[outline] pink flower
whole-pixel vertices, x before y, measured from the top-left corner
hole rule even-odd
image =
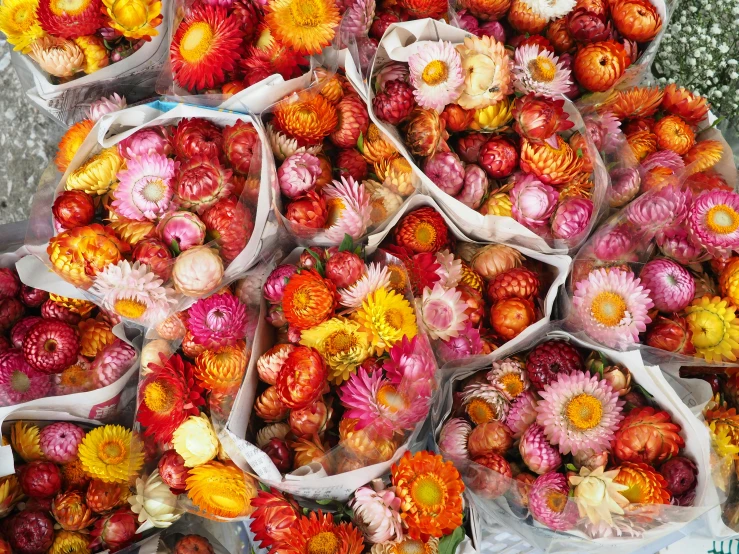
[[[684,192],[677,186],[667,186],[655,192],[642,195],[627,206],[625,214],[628,220],[639,229],[656,229],[678,223],[685,217],[690,199],[690,193],[687,188]]]
[[[245,338],[248,320],[246,307],[238,298],[228,293],[215,294],[207,298],[199,300],[189,308],[187,314],[188,318],[187,323],[188,330],[192,333],[195,342],[210,349],[233,344]]]
[[[689,210],[688,217],[689,232],[692,239],[713,254],[725,254],[733,250],[739,252],[739,193],[722,190],[713,190],[704,192],[696,198]]]
[[[560,467],[562,463],[562,459],[560,453],[550,445],[541,426],[537,424],[531,424],[523,434],[519,443],[519,450],[522,459],[528,468],[535,473],[540,475],[554,471]]]
[[[529,493],[529,510],[534,518],[540,523],[554,530],[565,531],[572,529],[578,520],[578,511],[574,501],[569,499],[569,492],[570,488],[566,476],[560,473],[551,472],[537,478],[531,487]]]
[[[557,207],[552,220],[552,231],[555,238],[565,240],[576,240],[587,230],[594,208],[592,200],[586,198],[572,197],[568,197]]]
[[[611,207],[617,208],[623,206],[634,198],[639,193],[641,182],[640,172],[634,168],[621,168],[613,170],[610,174],[611,178],[611,186],[608,192],[608,200]]]
[[[321,175],[321,167],[320,160],[315,155],[305,152],[300,153],[296,153],[288,157],[279,168],[277,174],[280,188],[282,193],[290,199],[294,199],[308,191],[314,188],[317,177]]]
[[[465,459],[469,458],[469,452],[467,446],[469,436],[472,431],[471,425],[464,418],[452,418],[445,423],[440,432],[438,444],[440,449],[443,453],[453,457]]]
[[[512,205],[512,214],[515,220],[530,228],[535,228],[547,225],[556,207],[559,194],[554,188],[541,182],[532,174],[524,174],[523,178],[518,178],[510,194]]]
[[[397,497],[392,489],[384,489],[376,491],[367,486],[363,486],[356,490],[350,505],[354,513],[354,520],[357,526],[361,530],[368,542],[375,544],[402,540],[403,532],[400,510],[401,500]]]
[[[392,81],[397,80],[405,82],[409,79],[409,70],[407,64],[398,62],[391,62],[378,71],[375,76],[375,83],[378,91],[383,91],[386,84]]]
[[[160,154],[145,154],[127,161],[125,170],[118,172],[119,185],[113,194],[112,208],[121,216],[128,219],[139,221],[154,220],[164,215],[170,207],[174,192],[173,182],[179,163]]]
[[[118,149],[121,156],[130,159],[140,156],[150,154],[157,154],[161,156],[167,156],[173,154],[173,148],[170,142],[169,132],[163,126],[156,126],[139,130],[127,138],[122,140],[118,145]]]
[[[96,122],[106,114],[121,110],[127,107],[126,98],[114,93],[109,97],[102,97],[98,100],[91,103],[88,113],[89,119]]]
[[[383,366],[390,383],[402,389],[417,390],[420,396],[426,396],[434,385],[436,366],[433,354],[425,341],[416,336],[409,340],[405,335],[401,341],[395,343],[389,352],[389,358],[385,359]]]
[[[463,166],[457,155],[451,152],[437,152],[425,160],[423,168],[424,173],[444,192],[452,196],[458,195],[464,185],[465,175],[465,171]]]
[[[456,360],[478,355],[482,353],[483,345],[479,329],[475,328],[469,321],[465,321],[465,326],[457,337],[452,337],[444,341],[439,342],[437,346],[440,357],[445,360]]]
[[[681,156],[671,150],[661,150],[650,154],[643,160],[639,169],[640,169],[642,173],[646,173],[657,167],[663,167],[671,170],[675,173],[684,169],[685,165]]]
[[[60,464],[64,464],[70,462],[76,458],[79,445],[86,434],[84,430],[76,425],[66,422],[57,422],[45,427],[41,430],[39,440],[41,449],[48,460]]]
[[[290,277],[297,271],[297,266],[290,264],[284,264],[276,267],[267,278],[264,284],[263,289],[264,299],[273,304],[278,304],[282,301],[282,297],[284,293],[284,289]]]
[[[21,403],[42,397],[47,394],[51,386],[50,376],[37,371],[27,363],[20,349],[13,348],[0,353],[0,405],[4,406]]]
[[[538,401],[535,394],[530,390],[524,392],[513,400],[504,422],[513,434],[514,438],[520,438],[529,426],[535,422],[537,415],[536,406]]]
[[[706,256],[706,251],[700,245],[695,243],[690,236],[688,230],[680,226],[673,226],[660,231],[657,236],[657,243],[659,247],[664,255],[674,259],[679,263],[687,265],[699,261]]]
[[[329,213],[328,221],[330,222],[326,231],[326,238],[339,245],[347,234],[356,240],[366,233],[367,228],[371,221],[372,209],[370,202],[370,196],[362,183],[358,183],[351,177],[341,177],[340,180],[335,180],[323,189]]]
[[[159,221],[156,230],[161,240],[173,250],[183,252],[188,249],[203,244],[205,239],[206,227],[196,214],[186,211],[179,211],[168,214]]]
[[[610,261],[620,261],[633,259],[636,246],[635,242],[628,228],[624,225],[606,229],[600,229],[593,240],[593,251],[595,255],[599,260]]]
[[[487,194],[489,187],[489,183],[486,172],[480,166],[473,164],[468,164],[465,168],[465,174],[462,188],[455,198],[472,209],[478,209],[481,205],[484,198]]]
[[[640,274],[640,278],[645,288],[650,290],[650,296],[657,310],[668,313],[681,311],[691,303],[695,294],[695,280],[688,270],[673,261],[665,259],[654,259],[645,265]]]
[[[455,288],[445,289],[437,282],[432,289],[425,287],[421,303],[421,315],[423,323],[431,339],[447,340],[452,337],[458,336],[464,327],[464,323],[468,318],[466,313],[467,303],[461,300],[462,293]]]

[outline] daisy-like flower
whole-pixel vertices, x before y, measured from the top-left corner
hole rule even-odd
[[[111,205],[118,215],[127,219],[139,221],[153,220],[165,214],[169,208],[174,193],[173,180],[180,162],[155,153],[127,160],[126,169],[118,172],[119,185],[114,193],[114,200]]]
[[[608,449],[623,416],[621,414],[623,403],[607,381],[601,380],[597,376],[576,371],[569,374],[563,374],[554,382],[548,385],[539,393],[542,399],[537,406],[537,423],[542,426],[550,443],[557,446],[562,454],[576,454],[581,451],[591,449],[598,452]]]
[[[690,236],[698,243],[713,253],[726,253],[732,250],[739,251],[739,193],[721,190],[705,191],[695,199],[688,213],[688,220]]]
[[[430,43],[408,58],[411,82],[414,87],[414,96],[421,107],[441,112],[446,105],[456,100],[464,83],[460,55],[452,43],[444,41]]]
[[[371,212],[370,197],[367,193],[362,183],[358,183],[351,177],[340,177],[341,181],[335,180],[323,189],[328,209],[328,219],[326,225],[326,238],[339,244],[343,239],[348,233],[355,241],[364,235],[371,220]]]
[[[510,406],[502,392],[491,384],[483,382],[474,382],[467,385],[462,391],[462,401],[468,416],[475,425],[479,425],[494,420],[504,420],[510,408]]]
[[[29,57],[35,61],[42,70],[56,77],[65,78],[72,77],[75,73],[80,72],[85,65],[84,51],[72,41],[65,39],[46,35],[33,42],[30,47]]]
[[[29,54],[31,45],[38,39],[44,36],[44,31],[39,23],[36,13],[39,4],[39,0],[4,0],[0,6],[0,30],[6,37],[8,43],[14,46],[14,50]]]
[[[575,315],[588,335],[609,347],[624,348],[638,341],[638,334],[646,330],[646,326],[652,321],[647,312],[655,305],[649,297],[649,290],[640,285],[641,281],[630,272],[614,268],[608,269],[600,268],[590,272],[587,278],[577,283],[573,299]]]
[[[187,323],[188,329],[192,334],[195,343],[210,349],[235,344],[246,337],[248,318],[246,307],[238,298],[231,294],[225,293],[223,294],[216,294],[204,299],[200,299],[190,307],[187,313]]]
[[[464,39],[464,43],[456,46],[461,58],[461,62],[464,79],[464,86],[461,94],[457,101],[460,106],[466,109],[478,109],[487,107],[498,103],[512,91],[511,82],[511,66],[510,59],[503,44],[497,41],[491,35],[481,37],[468,37]]]
[[[347,380],[360,364],[369,356],[371,347],[367,333],[361,330],[359,324],[354,321],[336,317],[328,320],[314,327],[302,331],[300,344],[315,348],[321,355],[329,368],[329,380],[337,385]]]
[[[410,396],[418,399],[429,396],[431,389],[434,385],[436,367],[433,354],[430,349],[428,343],[416,336],[411,339],[403,337],[402,341],[396,343],[389,351],[389,358],[384,360],[383,367],[390,382],[397,387],[410,391]]]
[[[486,375],[487,380],[494,386],[504,394],[507,400],[512,401],[529,389],[530,385],[526,372],[524,364],[520,361],[513,358],[507,358],[503,360],[493,362],[492,368]]]
[[[122,260],[117,263],[107,265],[103,271],[96,276],[90,289],[91,293],[101,298],[104,308],[124,317],[144,324],[148,326],[153,326],[166,317],[172,305],[176,303],[174,292],[171,287],[162,285],[162,280],[146,266],[136,262],[132,264],[126,260]]]
[[[246,515],[252,511],[251,500],[257,496],[257,488],[255,480],[230,461],[223,463],[216,461],[212,461],[189,470],[186,485],[188,498],[201,510],[211,515],[226,518],[233,518]]]
[[[535,15],[549,22],[563,17],[567,15],[572,11],[576,4],[576,0],[522,0],[531,10]]]
[[[335,523],[332,515],[320,511],[316,512],[311,512],[308,517],[303,516],[293,525],[285,529],[285,533],[280,535],[279,552],[283,554],[361,554],[364,550],[364,542],[362,534],[352,523]]]
[[[454,256],[454,254],[447,249],[436,252],[435,257],[437,262],[440,266],[436,273],[439,277],[439,284],[445,288],[455,288],[462,278],[462,260]]]
[[[374,262],[366,266],[364,275],[351,286],[340,291],[340,304],[346,307],[353,308],[359,308],[368,296],[380,288],[387,288],[390,283],[390,277],[388,268]]]
[[[529,509],[534,519],[552,529],[559,531],[566,531],[573,528],[577,522],[577,511],[573,502],[569,501],[569,494],[570,488],[565,475],[555,472],[550,472],[538,477],[529,490]]]
[[[468,317],[465,312],[467,305],[461,298],[462,293],[455,288],[446,290],[437,282],[433,289],[425,288],[421,302],[421,316],[426,329],[432,339],[447,340],[458,335],[464,327],[464,323]]]
[[[623,508],[630,502],[620,493],[630,487],[614,482],[614,478],[619,474],[619,468],[605,472],[605,466],[601,466],[592,471],[583,465],[580,469],[579,475],[573,475],[569,476],[569,482],[574,488],[574,499],[578,507],[580,517],[587,517],[592,524],[597,525],[602,521],[613,524],[612,514],[624,515]]]
[[[535,45],[526,44],[516,49],[513,71],[515,89],[525,94],[533,93],[552,98],[556,98],[568,91],[572,84],[570,76],[570,70],[565,68],[563,63],[559,61],[558,57],[546,50],[541,50]]]
[[[400,500],[391,489],[374,490],[366,485],[357,489],[349,506],[353,509],[358,526],[369,543],[376,544],[399,540],[403,537],[403,532],[400,514]]]
[[[352,318],[360,324],[370,335],[370,343],[374,346],[376,354],[380,355],[390,348],[404,337],[413,338],[418,332],[415,313],[408,300],[396,292],[383,287],[368,295],[362,304],[361,308],[352,314]]]
[[[136,475],[143,466],[144,462],[144,452],[142,442],[129,430],[119,425],[104,425],[88,432],[80,444],[78,450],[78,456],[85,472],[91,477],[107,483],[128,483],[132,476]]]
[[[267,5],[265,21],[270,31],[278,42],[290,47],[298,53],[307,55],[318,54],[331,43],[341,20],[337,6],[333,0],[271,0]]]
[[[709,362],[736,361],[739,351],[739,319],[736,314],[736,308],[720,297],[712,297],[707,295],[694,300],[691,305],[686,308],[686,318],[692,334],[691,340],[696,349],[696,354]]]

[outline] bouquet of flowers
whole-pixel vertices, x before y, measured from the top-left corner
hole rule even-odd
[[[279,189],[273,193],[283,201],[277,204],[280,218],[290,232],[300,239],[310,239],[310,243],[339,246],[346,234],[356,241],[364,238],[369,232],[385,223],[403,204],[404,199],[415,192],[418,182],[411,165],[375,124],[370,122],[366,104],[353,85],[340,73],[332,74],[320,67],[314,74],[318,80],[313,87],[288,95],[277,102],[269,113],[263,115],[267,134],[278,167],[276,180]]]
[[[457,367],[473,356],[487,355],[501,347],[509,349],[540,327],[548,323],[559,286],[565,282],[571,260],[567,256],[542,254],[523,248],[494,243],[486,244],[475,243],[466,238],[429,197],[418,195],[405,205],[383,233],[372,237],[372,242],[384,240],[382,248],[402,261],[407,270],[423,328],[432,340],[440,362],[452,362]]]
[[[319,544],[328,552],[387,554],[421,552],[429,554],[462,552],[468,540],[462,527],[464,505],[463,498],[464,484],[453,464],[430,452],[420,451],[413,455],[407,452],[392,467],[386,479],[376,479],[369,485],[358,488],[346,503],[324,503],[330,511],[302,509],[296,498],[272,489],[261,490],[255,500],[250,529],[263,552],[291,554],[305,554],[316,551]]]
[[[252,358],[256,359],[255,372],[250,377],[256,389],[248,435],[249,444],[242,448],[248,462],[264,483],[308,497],[343,499],[360,486],[383,474],[414,438],[426,418],[437,387],[436,366],[431,348],[418,325],[405,271],[399,260],[378,254],[368,262],[354,250],[349,239],[339,248],[310,247],[296,250],[269,274],[262,289],[266,303],[261,315],[276,331],[276,339],[269,340],[268,329],[258,329]]]
[[[166,318],[179,302],[207,295],[254,263],[262,241],[262,233],[268,213],[269,188],[260,188],[260,180],[268,181],[273,169],[260,123],[249,116],[182,105],[154,105],[124,109],[100,121],[97,131],[88,135],[58,183],[42,184],[35,200],[30,250],[56,273],[105,309],[134,322],[151,326]],[[137,127],[109,138],[104,134],[113,125]],[[47,200],[52,197],[53,228],[49,223]],[[61,147],[73,149],[73,141],[62,143]],[[57,157],[70,160],[70,154]]]
[[[199,518],[185,515],[171,526],[151,537],[147,538],[118,551],[119,554],[140,554],[146,552],[153,554],[228,554],[232,552],[246,552],[245,541],[241,540],[235,536],[239,529],[236,525],[228,523],[217,523]],[[224,545],[221,540],[230,542],[229,548]],[[214,537],[214,531],[218,535]]]
[[[120,550],[139,538],[138,521],[143,521],[149,517],[142,504],[147,501],[150,491],[133,493],[129,487],[131,480],[143,466],[146,454],[144,445],[136,434],[124,426],[116,424],[97,426],[67,421],[45,422],[15,421],[10,424],[9,443],[16,462],[16,473],[0,478],[0,518],[3,524],[3,537],[0,541],[0,551],[24,554],[55,554],[65,552],[95,552]],[[171,520],[177,519],[176,512],[171,512]]]
[[[559,66],[552,66],[552,79],[529,69],[547,57],[534,51],[530,57],[526,45],[518,48],[512,61],[503,44],[491,36],[476,37],[442,23],[430,21],[422,30],[397,25],[382,40],[372,73],[372,115],[381,122],[380,127],[395,136],[399,150],[412,154],[423,171],[423,182],[434,197],[447,206],[456,223],[475,239],[512,241],[539,250],[576,248],[587,236],[597,218],[607,184],[605,169],[576,109],[560,97],[567,77]],[[415,42],[401,41],[400,31],[414,33]],[[465,77],[474,71],[475,79]]]
[[[592,552],[609,543],[591,539],[622,537],[630,551],[677,530],[713,505],[704,496],[708,495],[708,438],[703,427],[664,380],[658,368],[645,368],[638,354],[601,350],[561,332],[540,335],[518,354],[498,359],[488,366],[455,374],[446,393],[442,424],[437,426],[437,441],[442,454],[457,465],[468,488],[472,502],[534,544],[550,546],[558,538],[549,531],[564,532],[569,552],[581,549]]]
[[[161,488],[163,497],[171,497],[172,505],[176,505],[178,496],[182,497],[180,505],[209,518],[232,519],[247,515],[251,509],[250,501],[256,494],[256,482],[233,463],[221,444],[220,433],[230,416],[236,396],[242,385],[250,357],[251,343],[258,314],[258,295],[262,277],[248,276],[206,298],[201,298],[186,310],[172,315],[149,332],[149,340],[142,350],[141,379],[139,384],[136,420],[144,436],[151,440],[155,457],[146,468],[149,473],[144,485],[145,490],[155,485]]]

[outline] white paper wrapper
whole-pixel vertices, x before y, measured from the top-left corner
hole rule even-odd
[[[594,167],[594,182],[593,195],[594,209],[587,232],[583,234],[578,244],[567,244],[563,241],[548,241],[510,217],[498,216],[484,216],[441,190],[416,164],[395,127],[378,119],[371,106],[375,91],[369,86],[368,108],[372,121],[389,136],[396,148],[409,160],[420,177],[423,187],[443,208],[466,235],[475,240],[487,242],[492,241],[521,246],[544,253],[566,253],[575,249],[587,236],[597,222],[609,182],[608,175],[593,143],[584,129],[584,122],[572,103],[566,100],[564,108],[575,125],[572,131],[581,131],[585,138]],[[462,43],[470,33],[439,21],[426,19],[394,24],[390,26],[380,42],[370,75],[390,61],[407,62],[409,57],[430,41],[444,40],[456,44]]]
[[[662,524],[646,531],[641,538],[624,537],[604,539],[590,539],[582,531],[554,532],[540,524],[525,521],[512,511],[504,497],[500,497],[493,500],[484,499],[468,487],[466,494],[469,501],[478,509],[483,520],[490,520],[516,533],[533,546],[549,553],[625,554],[638,551],[649,552],[649,545],[658,543],[671,535],[676,540],[681,539],[680,530],[692,521],[702,516],[718,504],[710,474],[710,441],[707,429],[695,416],[665,379],[658,367],[645,366],[638,351],[620,352],[600,347],[558,329],[556,325],[552,325],[518,346],[517,351],[525,351],[545,340],[553,339],[566,340],[580,347],[598,351],[612,361],[624,365],[631,372],[633,381],[650,393],[658,406],[669,413],[673,421],[682,427],[681,434],[685,441],[682,453],[694,461],[699,468],[694,505],[689,508],[663,506],[659,519]],[[461,368],[446,382],[438,408],[432,414],[435,438],[451,412],[454,382],[464,379],[489,365],[480,363]],[[466,468],[458,466],[464,478]],[[471,461],[461,465],[478,466]]]
[[[276,225],[267,222],[270,210],[270,189],[269,184],[275,175],[272,155],[263,129],[259,120],[248,115],[189,105],[163,102],[155,102],[150,104],[132,107],[108,114],[98,121],[78,150],[64,175],[59,178],[59,173],[49,168],[42,178],[34,200],[26,245],[28,249],[38,260],[26,259],[18,268],[25,282],[33,287],[51,291],[51,286],[58,286],[58,281],[50,279],[50,275],[57,277],[50,268],[49,258],[46,250],[50,238],[56,235],[49,209],[57,195],[62,191],[69,175],[93,154],[102,149],[114,146],[140,129],[162,125],[166,126],[176,124],[183,118],[204,118],[220,126],[232,125],[239,120],[252,122],[260,138],[260,189],[254,217],[254,230],[245,248],[225,269],[221,285],[227,284],[256,263],[263,248],[276,238]],[[100,304],[100,300],[88,292],[66,283],[69,287],[65,296],[88,299]],[[171,313],[184,309],[195,300],[177,294],[177,304],[172,307]]]

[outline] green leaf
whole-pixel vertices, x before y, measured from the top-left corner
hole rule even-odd
[[[571,463],[569,463],[565,465],[566,469],[570,471],[576,472],[578,471],[576,467]]]
[[[318,499],[320,500],[316,500],[316,503],[323,506],[329,505],[334,501],[331,499]]]
[[[315,267],[321,276],[325,276],[325,270],[323,262],[319,256],[310,248],[304,249],[314,258],[316,263]]]
[[[438,554],[455,554],[457,548],[465,538],[465,533],[464,528],[461,526],[454,530],[452,534],[444,536],[439,542],[438,547]]]
[[[354,247],[353,239],[349,234],[345,234],[343,239],[339,247],[339,252],[348,251],[352,251]]]
[[[583,156],[583,152],[582,148],[578,148],[577,150],[577,154],[578,158],[582,158]]]
[[[260,481],[258,482],[261,490],[267,492],[271,492],[271,488]]]
[[[361,131],[358,139],[357,142],[357,147],[361,154],[364,154],[364,143],[363,134]]]
[[[174,252],[175,256],[178,256],[181,252],[180,248],[179,247],[179,243],[174,239],[172,239],[170,246],[171,250]]]
[[[636,384],[631,386],[640,392],[646,397],[651,399],[655,397],[645,389],[645,388],[638,384]]]

